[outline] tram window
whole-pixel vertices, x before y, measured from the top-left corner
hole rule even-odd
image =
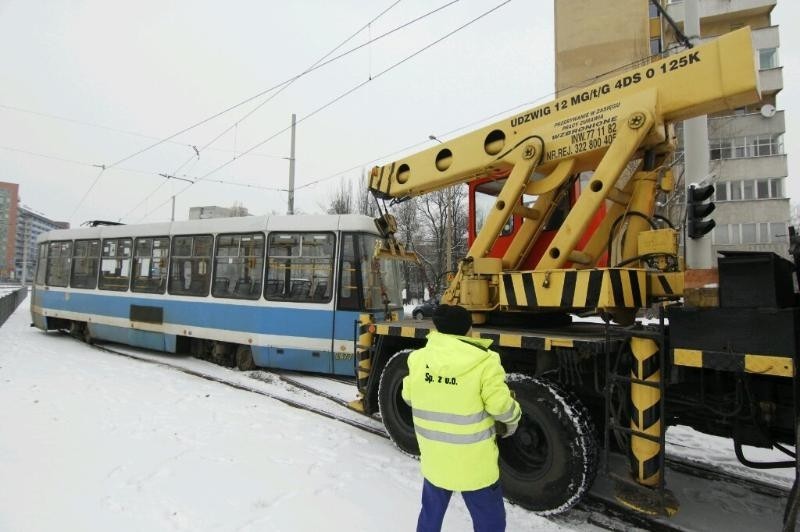
[[[72,255],[72,241],[50,242],[47,258],[47,265],[46,282],[47,286],[64,287],[68,285],[70,270],[70,266]]]
[[[42,242],[39,246],[38,260],[37,264],[36,283],[38,285],[44,285],[46,280],[47,260],[48,244]]]
[[[335,239],[333,233],[286,233],[282,232],[269,234],[269,245],[265,294],[268,299],[305,302],[326,302],[331,300],[333,262]]]
[[[343,235],[342,253],[340,273],[338,308],[341,310],[360,310],[361,306],[361,302],[360,291],[358,285],[359,278],[358,271],[358,258],[356,252],[356,247],[354,242],[355,236],[351,234]]]
[[[170,262],[169,293],[176,295],[207,296],[209,292],[210,280],[210,265],[214,238],[210,235],[198,235],[196,236],[177,236],[173,238],[172,247],[172,257]]]
[[[217,242],[214,269],[214,278],[212,288],[212,296],[219,297],[245,299],[256,299],[260,297],[263,277],[265,240],[264,235],[260,233],[223,235],[217,236]]]
[[[137,292],[163,294],[166,288],[166,283],[169,259],[169,237],[153,237],[151,238],[137,238],[135,242],[135,252],[133,262],[133,272],[132,291]]]
[[[97,285],[97,281],[100,258],[100,242],[98,238],[94,240],[79,240],[75,241],[73,249],[72,271],[70,282],[70,286],[74,288],[94,289]]]
[[[98,287],[103,290],[124,291],[128,290],[132,249],[132,238],[120,238],[118,239],[104,239],[102,243],[102,249],[100,274]]]

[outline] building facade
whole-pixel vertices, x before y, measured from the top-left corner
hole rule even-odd
[[[771,15],[777,0],[699,0],[701,40],[712,39],[727,32],[746,26],[751,27],[762,99],[758,104],[708,116],[711,181],[715,188],[714,201],[716,209],[712,216],[717,225],[711,234],[714,251],[732,250],[769,251],[788,257],[788,227],[790,223],[790,203],[786,183],[788,168],[783,138],[785,130],[784,111],[778,109],[777,96],[783,86],[782,68],[779,62],[779,30],[772,24]],[[658,16],[662,49],[669,50],[677,44],[675,33],[663,17]],[[664,6],[668,15],[681,29],[684,18],[684,1],[669,1]],[[675,175],[682,170],[679,159]]]
[[[16,232],[18,214],[19,192],[19,186],[15,183],[10,183],[0,182],[0,279],[9,279],[13,278],[15,262],[16,238]]]
[[[19,185],[15,183],[0,182],[0,280],[31,281],[37,256],[36,238],[42,233],[54,229],[70,228],[68,223],[54,221],[26,207],[20,205]],[[23,277],[23,269],[27,270]]]
[[[30,282],[33,278],[34,270],[38,252],[36,242],[39,235],[45,232],[55,229],[66,229],[70,227],[69,223],[54,221],[24,206],[19,206],[18,210],[19,214],[16,226],[15,261],[13,280]]]
[[[786,182],[788,171],[783,135],[785,130],[784,112],[778,109],[776,98],[782,87],[782,71],[779,61],[779,28],[772,25],[771,16],[776,0],[699,0],[701,40],[710,39],[744,26],[750,26],[753,33],[753,45],[757,60],[762,101],[752,106],[708,116],[710,175],[707,181],[714,184],[716,210],[711,216],[717,225],[710,235],[714,252],[725,250],[771,251],[788,257],[788,226],[790,222],[790,208]],[[555,0],[556,30],[556,90],[562,90],[586,80],[585,85],[622,68],[629,68],[638,61],[646,62],[684,49],[669,19],[683,32],[684,4],[683,0],[659,0],[660,9],[649,0],[614,0],[613,5],[589,0]],[[682,131],[681,124],[675,124],[679,142],[673,168],[679,191],[684,187],[681,143]],[[680,191],[668,206],[668,217],[683,224],[685,209]],[[574,35],[579,44],[570,44],[561,36]],[[642,28],[646,28],[646,39],[641,38]],[[574,54],[578,47],[583,56]]]
[[[248,216],[250,216],[248,209],[240,205],[235,205],[232,207],[211,206],[191,207],[189,211],[189,220],[199,219],[222,218]]]

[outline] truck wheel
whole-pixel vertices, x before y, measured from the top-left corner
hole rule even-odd
[[[419,455],[419,448],[414,429],[411,407],[406,404],[401,395],[403,378],[409,374],[407,363],[408,355],[413,350],[407,349],[398,352],[390,358],[381,374],[378,392],[379,407],[383,423],[390,437],[397,447],[404,452],[413,455]]]
[[[414,313],[413,316],[416,320],[420,321],[424,319],[424,315],[422,311],[418,311]]]
[[[244,345],[238,345],[235,355],[236,361],[236,365],[240,371],[249,371],[257,369],[257,367],[253,359],[250,346]]]
[[[541,379],[526,377],[509,383],[522,409],[522,416],[518,429],[514,435],[505,439],[498,439],[500,454],[501,481],[505,496],[524,507],[543,515],[560,513],[572,507],[590,487],[596,474],[597,451],[592,422],[587,411],[579,400],[553,383]]]

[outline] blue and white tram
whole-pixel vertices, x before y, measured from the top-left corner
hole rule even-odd
[[[31,306],[33,325],[44,330],[65,329],[86,339],[110,341],[169,352],[190,353],[246,369],[256,366],[355,376],[357,340],[367,316],[374,320],[402,317],[397,261],[384,259],[374,253],[379,237],[373,218],[357,215],[298,215],[213,219],[134,225],[118,225],[49,231],[38,238],[39,256]]]

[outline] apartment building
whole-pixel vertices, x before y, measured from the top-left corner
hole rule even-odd
[[[54,229],[69,228],[69,223],[53,221],[27,207],[20,205],[19,185],[15,183],[0,182],[0,280],[23,280],[23,264],[28,268],[24,279],[31,281],[37,255],[36,239],[41,233]]]
[[[699,0],[701,40],[706,40],[745,26],[751,27],[762,98],[758,104],[708,116],[711,182],[716,186],[714,200],[716,207],[713,217],[717,225],[711,235],[714,250],[770,251],[788,257],[788,226],[790,222],[790,204],[786,183],[788,169],[783,137],[785,130],[784,111],[778,109],[777,96],[783,86],[782,68],[779,61],[779,27],[772,24],[771,14],[776,4],[776,0]],[[653,12],[660,28],[660,45],[669,51],[676,43],[675,33],[664,18]],[[665,4],[667,14],[680,28],[684,19],[684,1],[670,1]],[[658,36],[654,34],[652,42],[657,43]],[[681,170],[680,163],[675,168]]]

